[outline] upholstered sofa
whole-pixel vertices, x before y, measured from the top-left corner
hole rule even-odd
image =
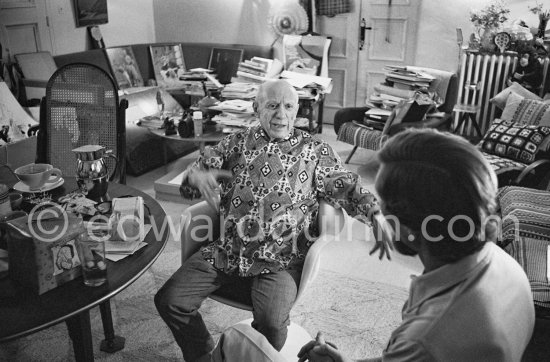
[[[160,140],[145,129],[139,128],[136,124],[140,117],[144,116],[143,112],[135,112],[136,108],[157,110],[155,92],[146,89],[143,93],[134,93],[121,96],[128,99],[129,105],[126,118],[127,145],[126,150],[127,173],[131,175],[139,175],[164,164],[163,145],[166,141],[168,161],[178,158],[196,149],[194,144],[168,140]],[[210,56],[213,48],[243,49],[243,59],[249,59],[254,56],[273,58],[273,48],[267,46],[232,44],[198,43],[181,43],[185,64],[188,69],[200,67],[204,68],[208,67]],[[57,67],[72,63],[79,62],[94,64],[112,74],[106,54],[103,49],[95,49],[86,51],[53,56]],[[135,56],[141,75],[145,82],[155,78],[149,47],[153,44],[135,44],[130,45]],[[173,97],[180,105],[189,106],[189,97],[180,92],[170,92]],[[170,108],[178,108],[177,104],[166,104]],[[152,107],[147,107],[144,103],[152,104]]]

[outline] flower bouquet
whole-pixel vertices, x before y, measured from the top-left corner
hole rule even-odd
[[[504,22],[508,20],[508,15],[510,11],[503,0],[493,0],[483,8],[481,10],[473,9],[470,12],[470,20],[476,28],[480,38],[481,50],[492,52],[496,51],[496,46],[493,41],[495,34]]]
[[[548,21],[550,18],[550,10],[544,10],[543,7],[542,3],[539,4],[537,0],[536,5],[537,6],[529,7],[528,7],[531,12],[538,15],[539,19],[539,25],[537,35],[538,38],[540,38],[544,39],[546,27],[547,27]]]

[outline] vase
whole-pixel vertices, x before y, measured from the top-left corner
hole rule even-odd
[[[537,35],[537,37],[544,39],[545,35],[545,33],[548,22],[549,19],[540,17],[539,20],[540,20]]]
[[[497,48],[495,43],[494,42],[494,37],[496,33],[495,30],[486,27],[480,37],[480,48],[482,51],[491,52],[495,52]]]

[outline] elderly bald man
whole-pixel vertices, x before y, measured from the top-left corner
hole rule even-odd
[[[379,250],[381,259],[385,253],[389,259],[390,236],[374,195],[361,186],[360,177],[344,169],[338,156],[328,144],[304,131],[293,128],[299,106],[297,91],[284,80],[266,81],[260,86],[253,106],[261,125],[230,134],[214,147],[207,148],[197,161],[185,171],[180,191],[184,198],[204,197],[223,217],[224,237],[206,246],[186,260],[155,296],[155,303],[160,315],[170,328],[187,361],[209,360],[214,343],[198,310],[202,302],[220,286],[230,284],[242,289],[253,306],[253,327],[265,336],[275,349],[280,350],[286,341],[290,310],[296,297],[304,259],[318,232],[315,223],[321,198],[336,207],[342,207],[352,216],[363,214],[369,216],[381,236],[371,252]],[[221,198],[218,193],[221,178],[225,179],[221,186]]]

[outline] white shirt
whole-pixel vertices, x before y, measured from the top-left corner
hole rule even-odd
[[[517,262],[492,242],[488,242],[480,251],[458,261],[413,278],[408,301],[405,303],[402,314],[403,322],[392,334],[383,356],[384,361],[519,361],[532,335],[535,317],[533,300],[528,280],[523,270]]]

